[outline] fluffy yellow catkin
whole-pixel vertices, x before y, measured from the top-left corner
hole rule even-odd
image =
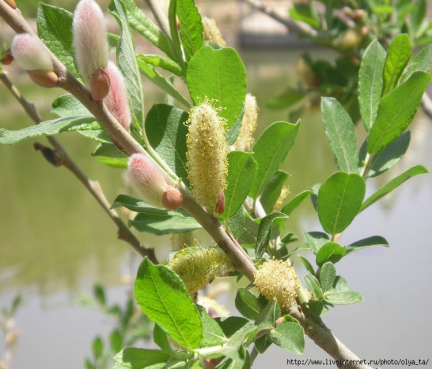
[[[212,318],[221,317],[229,317],[230,315],[226,307],[218,303],[217,301],[206,296],[202,296],[200,295],[197,299],[197,304],[198,304],[205,308],[208,313]]]
[[[168,264],[168,267],[177,273],[183,281],[186,287],[189,292],[195,292],[201,289],[218,277],[226,275],[234,270],[232,263],[223,251],[215,247],[209,249],[205,249],[200,247],[191,247],[180,250]]]
[[[281,192],[271,212],[276,212],[280,210],[282,206],[284,201],[288,195],[289,194],[289,190],[288,187],[284,186],[283,186],[281,190]]]
[[[252,136],[257,126],[258,108],[256,97],[248,93],[245,99],[244,113],[242,121],[242,125],[240,130],[239,135],[234,145],[235,149],[244,151],[248,151],[252,148],[254,141]]]
[[[276,299],[279,304],[282,308],[293,306],[296,301],[297,292],[296,291],[298,287],[296,274],[291,265],[284,261],[272,259],[265,262],[260,266],[255,276],[254,284],[260,293],[269,300]]]
[[[204,28],[204,39],[209,42],[218,44],[219,45],[225,48],[226,44],[226,43],[222,36],[220,31],[217,26],[215,21],[213,18],[209,18],[204,16],[203,18],[202,16],[202,21]]]
[[[224,126],[225,120],[218,115],[218,112],[207,100],[200,105],[192,108],[188,120],[185,124],[189,126],[189,131],[187,137],[187,163],[188,177],[194,199],[212,215],[216,215],[216,206],[221,195],[227,186],[226,179],[228,168],[228,159],[227,161],[228,147],[225,137],[225,130]]]

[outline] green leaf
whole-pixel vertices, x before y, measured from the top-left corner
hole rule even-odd
[[[407,68],[405,73],[404,74],[404,80],[406,80],[412,73],[416,71],[420,71],[429,72],[432,66],[432,44],[429,44],[420,51],[414,58],[411,64]]]
[[[303,201],[303,200],[310,196],[313,192],[312,190],[305,190],[297,195],[293,198],[285,205],[281,211],[283,213],[287,215],[288,217]]]
[[[268,215],[261,219],[261,221],[258,230],[256,246],[256,258],[258,259],[262,257],[266,250],[268,245],[273,227],[277,226],[283,223],[288,217],[284,214],[276,212]]]
[[[316,299],[321,300],[323,299],[323,293],[319,282],[315,276],[310,274],[306,274],[304,278],[306,284],[308,288],[313,295]]]
[[[119,369],[145,369],[143,368],[155,369],[154,365],[161,363],[165,363],[169,360],[170,356],[166,353],[158,350],[151,349],[130,348],[126,348],[114,357],[114,362],[115,360],[117,364],[112,368]]]
[[[253,159],[250,153],[238,151],[233,151],[228,154],[228,167],[229,169],[227,178],[228,188],[224,191],[225,195],[225,207],[224,211],[221,215],[221,219],[228,218],[235,214],[242,205],[248,194],[256,175],[257,169],[257,164]]]
[[[186,78],[192,100],[197,106],[207,98],[214,101],[215,106],[221,108],[220,115],[227,120],[226,128],[230,128],[233,125],[242,109],[246,94],[246,71],[242,61],[237,52],[231,48],[224,48],[215,50],[209,46],[205,46],[198,50],[190,61]]]
[[[223,318],[217,318],[216,320],[219,324],[223,331],[225,336],[229,338],[230,337],[234,335],[235,333],[240,331],[247,327],[247,326],[251,326],[251,323],[246,319],[245,318],[232,316],[233,317]]]
[[[232,215],[228,220],[228,227],[231,234],[234,238],[234,239],[238,240],[242,235],[244,231],[245,219],[245,212],[243,208],[244,207],[240,207],[235,214]]]
[[[319,251],[320,248],[329,241],[329,238],[327,234],[322,232],[303,232],[305,237],[306,241],[314,254],[316,255]]]
[[[195,4],[194,0],[182,0],[178,2],[176,10],[180,25],[180,35],[187,61],[189,61],[198,50],[204,46],[204,28],[201,19],[201,17]]]
[[[258,298],[249,291],[244,288],[239,288],[236,295],[235,301],[235,305],[238,311],[245,317],[251,320],[255,321],[257,318],[261,309]]]
[[[334,242],[328,242],[320,248],[316,256],[316,261],[317,265],[321,267],[324,263],[329,262],[335,263],[342,259],[345,255],[347,251],[346,247],[341,247],[338,243]]]
[[[406,34],[400,34],[392,40],[387,53],[387,56],[384,67],[384,71],[383,75],[384,79],[384,84],[382,96],[384,96],[392,90],[394,89],[404,69],[411,57],[411,42],[409,36]]]
[[[168,12],[168,18],[170,30],[170,33],[172,41],[172,46],[174,57],[173,59],[182,67],[183,73],[185,75],[187,70],[186,65],[183,59],[183,54],[178,33],[177,18],[176,12],[177,4],[177,0],[170,0]]]
[[[257,175],[249,195],[253,198],[257,198],[262,192],[280,165],[285,159],[293,144],[298,134],[301,123],[293,124],[286,122],[276,122],[266,128],[266,129],[255,144],[252,150],[254,153],[253,158],[258,164],[258,170]]]
[[[417,111],[424,93],[431,80],[429,73],[417,71],[412,74],[409,78],[381,99],[376,120],[371,130],[368,141],[368,152],[372,155],[376,154],[387,146],[403,133],[412,121]]]
[[[140,72],[144,75],[158,87],[184,105],[189,108],[190,106],[189,102],[181,94],[177,89],[154,68],[143,60],[142,54],[137,56],[137,61]]]
[[[262,354],[263,353],[270,347],[273,342],[270,339],[268,334],[264,334],[266,335],[259,337],[256,339],[255,340],[255,344],[254,348],[258,351],[257,352]]]
[[[269,108],[276,109],[282,109],[290,107],[301,101],[306,95],[305,93],[301,91],[292,90],[288,91],[287,91],[275,98],[269,99],[265,105]]]
[[[351,244],[347,246],[347,250],[346,254],[348,255],[360,250],[371,247],[375,247],[380,246],[389,247],[389,245],[388,241],[384,238],[380,236],[373,236],[361,240]]]
[[[336,172],[327,179],[325,183],[321,185],[318,195],[318,214],[321,224],[326,232],[334,235],[339,233],[346,229],[358,213],[361,207],[365,194],[366,187],[364,179],[357,174],[348,174],[344,172]]]
[[[322,265],[320,274],[319,279],[320,277],[320,283],[322,287],[322,290],[324,293],[331,290],[336,277],[336,268],[335,268],[333,263],[329,261]]]
[[[172,355],[173,351],[173,349],[172,349],[166,333],[159,325],[155,324],[153,331],[153,340],[155,344],[159,346],[162,350],[163,351],[171,355]]]
[[[37,23],[38,35],[41,39],[53,53],[75,77],[79,77],[79,74],[75,66],[74,59],[72,25],[73,14],[66,10],[58,7],[42,3],[39,3],[37,14]]]
[[[140,209],[141,211],[134,219],[129,221],[129,224],[141,232],[146,232],[158,235],[163,235],[173,233],[182,233],[200,229],[201,227],[194,218],[182,214],[178,212],[171,212],[166,210],[153,208]]]
[[[238,116],[234,123],[225,133],[226,141],[229,146],[234,145],[237,139],[241,129],[244,113],[244,109],[243,107],[240,111]]]
[[[351,291],[347,291],[345,292],[341,292],[329,293],[329,294],[325,296],[325,301],[328,303],[336,305],[346,305],[355,303],[359,302],[363,302],[363,297],[359,292]]]
[[[109,11],[119,24],[121,31],[120,35],[121,39],[117,48],[117,65],[124,76],[127,89],[133,114],[140,125],[144,124],[144,95],[137,63],[135,55],[135,48],[133,38],[128,25],[127,11],[124,4],[121,0],[111,0],[109,4]]]
[[[299,255],[298,257],[301,262],[302,262],[306,269],[311,275],[315,275],[315,271],[311,263],[305,258]]]
[[[324,301],[310,300],[308,302],[309,309],[313,316],[318,317],[325,315],[329,310],[325,305]]]
[[[111,351],[115,353],[117,353],[122,350],[123,344],[123,337],[119,330],[116,329],[111,332],[109,337],[110,341]]]
[[[287,322],[279,325],[276,329],[272,330],[268,333],[270,340],[278,346],[289,351],[290,352],[297,355],[301,355],[303,353],[305,344],[304,337],[304,330],[299,324],[295,323]]]
[[[408,179],[417,175],[422,174],[428,173],[427,169],[421,165],[417,165],[409,169],[390,181],[367,199],[361,207],[360,211],[362,211],[395,189],[402,184]]]
[[[104,348],[104,344],[101,338],[99,336],[95,338],[92,343],[92,350],[95,360],[98,360],[102,356]]]
[[[327,98],[322,99],[321,107],[325,131],[330,143],[330,145],[335,157],[336,164],[339,170],[349,173],[358,173],[358,156],[356,142],[356,137],[354,129],[354,125],[350,116],[339,102],[339,101],[334,98]]]
[[[147,54],[143,55],[138,53],[137,58],[142,60],[148,64],[150,64],[156,67],[159,67],[163,69],[171,72],[178,76],[182,77],[182,69],[177,63],[170,59],[163,57],[159,55],[151,54]]]
[[[406,131],[385,148],[381,151],[373,156],[367,173],[367,177],[374,177],[380,175],[395,165],[401,158],[406,152],[409,146],[411,137],[411,133],[408,131]],[[366,143],[363,151],[366,152]]]
[[[281,170],[277,170],[273,175],[265,188],[262,193],[260,199],[261,204],[266,212],[266,213],[270,213],[273,209],[279,198],[284,185],[286,181],[290,176],[289,174]]]
[[[184,111],[173,106],[164,104],[156,104],[151,108],[146,117],[145,124],[146,134],[150,144],[157,153],[164,161],[177,175],[188,186],[186,163],[186,137],[188,130],[184,123],[188,119],[188,114]]]
[[[127,168],[128,158],[115,158],[102,156],[98,156],[96,160],[96,162],[101,163],[114,168],[120,168],[125,169]]]
[[[87,357],[85,360],[85,368],[88,369],[96,369],[96,368],[95,364],[91,362]]]
[[[277,319],[281,316],[281,310],[279,305],[277,301],[274,299],[269,301],[259,314],[256,320],[255,325],[259,327],[260,330],[266,329],[273,328]]]
[[[412,33],[413,38],[414,38],[421,27],[423,22],[425,21],[426,12],[427,8],[426,0],[417,0],[415,6],[415,11],[412,13],[411,18]]]
[[[100,156],[108,158],[124,158],[127,165],[128,155],[121,150],[114,144],[105,144],[105,143],[97,146],[94,153],[91,155],[96,156]]]
[[[173,45],[169,37],[162,32],[158,26],[137,7],[134,0],[121,0],[125,5],[127,9],[127,17],[129,24],[132,28],[143,36],[147,39],[154,45],[162,51],[171,58],[175,58],[172,52]]]
[[[98,285],[95,285],[93,288],[93,294],[97,302],[103,306],[107,305],[106,304],[106,299],[105,292],[102,286]]]
[[[248,351],[245,351],[240,360],[239,359],[235,360],[231,358],[227,357],[220,362],[216,367],[215,369],[250,369],[251,367],[251,362],[250,357]]]
[[[93,130],[89,130],[81,131],[83,130],[78,131],[79,133],[85,137],[89,138],[96,141],[97,142],[105,144],[112,144],[112,143],[111,139],[105,130],[99,129],[91,129]]]
[[[91,117],[92,115],[74,96],[70,94],[66,94],[59,97],[52,102],[52,107],[51,112],[59,116],[64,118],[74,116]]]
[[[203,327],[203,338],[200,344],[200,347],[208,347],[222,345],[224,342],[224,335],[223,331],[214,319],[209,316],[204,307],[198,305],[197,307],[200,315]]]
[[[201,319],[196,306],[192,301],[182,281],[178,275],[170,269],[162,265],[154,265],[145,257],[139,268],[134,288],[135,297],[138,304],[146,315],[157,324],[167,331],[172,338],[181,345],[189,349],[197,349],[203,337],[203,327]]]
[[[377,40],[373,40],[370,44],[363,55],[359,72],[359,85],[358,89],[360,109],[361,116],[366,130],[369,132],[376,118],[378,107],[382,92],[383,86],[383,73],[386,56],[386,53],[384,49]]]
[[[24,139],[45,135],[50,136],[58,134],[62,132],[73,131],[84,129],[94,129],[95,126],[99,126],[99,124],[95,122],[93,117],[81,117],[71,116],[73,117],[62,118],[46,121],[36,125],[29,126],[19,130],[11,131],[1,128],[0,129],[0,144],[10,145],[18,142]]]
[[[340,276],[336,276],[335,280],[333,285],[332,292],[336,292],[340,293],[341,292],[345,292],[350,291],[347,282],[344,278]]]

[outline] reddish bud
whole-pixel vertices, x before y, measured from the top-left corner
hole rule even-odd
[[[3,65],[10,65],[13,61],[14,59],[10,50],[7,50],[3,57],[1,62],[2,62]]]
[[[183,196],[182,193],[175,188],[171,186],[168,185],[165,191],[162,196],[162,203],[165,208],[169,210],[175,210],[182,205],[183,200]]]
[[[105,98],[108,94],[110,89],[110,79],[108,74],[104,68],[99,68],[101,69],[96,70],[92,77],[90,86],[92,99],[95,101],[100,101]]]
[[[39,70],[27,70],[28,75],[29,75],[33,82],[37,84],[42,87],[50,88],[56,86],[58,82],[58,77],[53,71]]]
[[[224,212],[225,206],[225,196],[223,191],[221,191],[219,195],[219,197],[216,204],[215,211],[217,214],[221,214]]]
[[[59,157],[56,152],[56,151],[37,142],[35,142],[34,145],[35,150],[40,150],[45,159],[55,167],[59,167],[62,163],[61,159]]]
[[[15,9],[17,8],[16,5],[15,1],[13,0],[4,0],[6,4],[8,4],[11,8]]]

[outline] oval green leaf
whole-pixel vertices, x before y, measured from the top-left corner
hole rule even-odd
[[[148,317],[167,331],[172,338],[181,345],[189,349],[197,349],[203,337],[203,327],[200,315],[196,306],[191,299],[180,278],[175,272],[163,265],[154,265],[146,257],[139,267],[136,280],[134,286],[135,297],[139,306]]]
[[[246,94],[246,71],[242,61],[236,51],[231,48],[224,48],[215,50],[209,46],[205,46],[198,50],[189,62],[187,77],[186,78],[192,100],[197,106],[207,98],[214,101],[215,106],[221,108],[220,115],[227,120],[227,129],[233,125],[242,109]]]
[[[326,232],[332,235],[338,234],[347,228],[351,223],[360,210],[365,194],[366,187],[364,179],[357,174],[350,174],[343,172],[337,172],[330,176],[320,188],[318,195],[318,214],[321,224]]]

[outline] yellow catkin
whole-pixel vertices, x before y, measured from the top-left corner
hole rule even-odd
[[[289,190],[288,187],[284,186],[283,186],[281,190],[281,192],[271,212],[275,212],[280,210],[284,201],[288,195],[289,194]]]
[[[255,276],[254,284],[260,293],[269,300],[276,299],[282,308],[293,306],[295,304],[297,295],[296,291],[298,287],[296,274],[291,265],[284,261],[272,259],[265,262],[260,266]]]
[[[197,300],[197,304],[198,304],[205,308],[206,310],[212,318],[219,317],[228,317],[230,316],[229,312],[226,308],[226,307],[218,303],[217,301],[206,296],[198,296]]]
[[[242,125],[240,130],[239,135],[234,145],[236,150],[248,151],[251,149],[254,143],[254,140],[252,136],[257,126],[258,108],[256,97],[248,93],[245,99],[244,113],[242,121]]]
[[[228,148],[225,137],[225,130],[224,128],[225,120],[218,115],[218,112],[207,100],[200,105],[192,108],[190,113],[190,117],[186,123],[189,127],[189,131],[187,137],[187,161],[188,177],[194,199],[208,211],[210,215],[215,215],[215,208],[220,195],[227,187],[226,179],[228,168],[227,153],[228,155]]]
[[[200,247],[191,247],[180,250],[168,264],[168,267],[177,273],[183,281],[188,291],[193,292],[197,291],[209,284],[215,279],[228,274],[234,270],[232,263],[223,251],[215,247],[209,249],[205,249]]]
[[[225,48],[226,44],[226,43],[222,36],[220,31],[217,26],[215,21],[213,18],[209,18],[204,16],[202,19],[203,24],[204,28],[204,39],[209,42],[218,44],[219,45]]]

